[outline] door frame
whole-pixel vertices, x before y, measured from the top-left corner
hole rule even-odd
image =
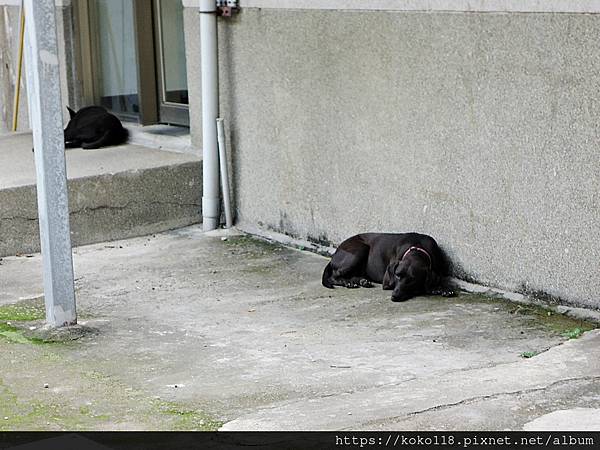
[[[171,124],[181,125],[189,127],[189,105],[185,105],[166,101],[165,70],[164,66],[162,34],[162,22],[160,12],[160,3],[165,0],[153,0],[153,8],[155,20],[154,22],[155,30],[154,34],[155,40],[154,44],[156,51],[156,71],[157,77],[156,82],[157,90],[158,114],[161,122]]]
[[[158,122],[158,99],[156,69],[154,28],[153,21],[153,0],[133,0],[134,14],[134,33],[135,39],[138,87],[138,94],[140,109],[138,116],[118,115],[125,120],[136,120],[142,125],[154,124]],[[98,67],[99,63],[97,59],[99,44],[98,35],[91,31],[95,29],[92,21],[96,20],[93,14],[94,9],[90,7],[91,0],[80,0],[72,3],[75,8],[74,12],[79,28],[79,63],[82,70],[82,82],[83,101],[85,105],[97,104],[100,96],[99,88],[95,74],[94,67]],[[142,38],[150,35],[150,39]]]

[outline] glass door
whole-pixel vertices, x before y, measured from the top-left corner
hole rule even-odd
[[[159,122],[165,123],[189,126],[188,92],[183,17],[183,6],[181,1],[167,0],[155,0],[155,27],[157,67]]]
[[[182,0],[83,0],[77,3],[80,16],[87,25],[82,32],[82,58],[87,71],[82,83],[88,104],[103,105],[123,119],[136,121],[144,125],[160,122],[170,124],[189,126],[189,114]]]
[[[92,0],[90,4],[90,19],[94,66],[94,78],[95,96],[99,104],[114,112],[123,118],[138,119],[140,112],[139,83],[137,65],[138,58],[136,45],[134,0]]]

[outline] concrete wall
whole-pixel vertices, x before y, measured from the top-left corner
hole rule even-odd
[[[13,119],[13,111],[17,65],[18,49],[19,23],[19,8],[12,6],[0,6],[0,133],[11,130]],[[21,92],[19,108],[18,130],[28,130],[29,128],[27,109],[26,85],[24,75],[21,84]]]
[[[3,5],[7,0],[0,0],[0,133],[9,131],[12,127],[19,38],[19,6]],[[61,90],[64,104],[79,107],[81,102],[81,83],[76,62],[76,40],[75,22],[73,18],[73,8],[69,1],[57,3],[56,14],[58,39],[59,47],[59,59],[61,67]],[[18,127],[18,131],[30,130],[28,115],[27,94],[25,75],[25,61],[23,61],[23,74],[20,101]],[[68,114],[65,109],[63,119],[68,122]]]
[[[222,114],[229,120],[235,179],[237,216],[241,225],[255,225],[304,238],[338,243],[349,235],[365,231],[419,231],[433,235],[450,255],[462,277],[501,288],[558,297],[562,302],[600,308],[600,170],[600,95],[598,89],[600,82],[600,16],[583,14],[511,14],[309,10],[244,8],[236,18],[220,24]],[[199,55],[196,47],[187,49],[194,143],[200,144],[199,85]],[[197,41],[197,14],[191,8],[186,11],[187,43]]]
[[[63,0],[59,3],[57,0],[56,14],[59,51],[59,56],[61,75],[61,91],[63,99],[63,104],[68,105],[75,109],[86,106],[83,97],[83,83],[81,73],[79,53],[80,49],[78,24],[75,18],[75,10],[70,1]],[[65,123],[70,119],[65,107],[63,119]]]
[[[200,44],[199,17],[198,8],[185,7],[183,15],[187,69],[187,81],[189,101],[190,133],[192,147],[198,148],[201,153],[202,145],[202,108],[200,54]]]

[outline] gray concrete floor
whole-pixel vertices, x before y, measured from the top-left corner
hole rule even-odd
[[[546,427],[567,428],[567,418],[585,414],[587,427],[600,430],[600,333],[595,329],[569,341],[564,333],[590,325],[540,310],[477,295],[463,294],[455,298],[421,297],[396,305],[382,289],[328,290],[319,285],[325,257],[240,236],[221,233],[203,234],[198,226],[156,235],[77,248],[74,255],[80,323],[90,332],[71,342],[43,343],[31,338],[41,323],[16,320],[42,317],[40,256],[3,258],[0,262],[0,368],[0,430],[154,430],[177,429],[276,430],[396,429],[443,430],[520,430],[536,419]],[[536,357],[523,358],[524,352],[540,352]]]

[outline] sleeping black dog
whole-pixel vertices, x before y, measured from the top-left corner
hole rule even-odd
[[[87,149],[94,149],[107,146],[124,144],[128,139],[129,133],[122,125],[119,119],[104,108],[100,106],[89,106],[83,108],[76,112],[67,106],[70,116],[70,120],[64,132],[65,148],[80,147]]]
[[[365,287],[373,287],[372,283],[381,283],[384,290],[392,290],[392,301],[401,302],[416,296],[429,294],[449,296],[456,295],[453,289],[448,283],[449,267],[445,256],[433,238],[426,235],[415,233],[394,234],[390,233],[365,233],[351,237],[340,244],[323,273],[322,284],[326,287],[342,286],[350,288]]]

